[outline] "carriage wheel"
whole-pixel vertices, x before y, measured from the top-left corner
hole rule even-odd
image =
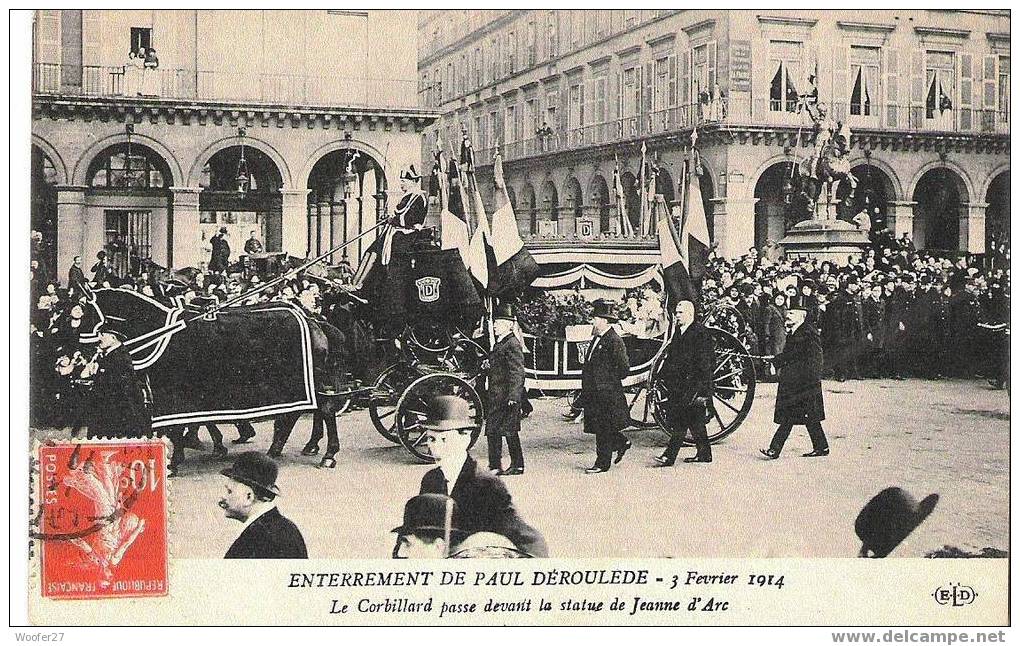
[[[408,327],[407,341],[413,346],[413,350],[419,350],[428,353],[440,353],[450,350],[453,344],[448,328],[433,322],[421,321]]]
[[[488,352],[479,344],[470,338],[463,338],[456,341],[444,358],[444,362],[449,366],[452,371],[467,375],[468,380],[474,382],[482,372],[482,365],[488,356]]]
[[[714,328],[708,328],[713,336],[715,363],[713,378],[713,410],[707,414],[706,426],[710,442],[715,443],[734,432],[746,418],[752,407],[756,385],[756,375],[752,359],[747,356],[748,351],[738,339],[727,332]],[[665,410],[669,394],[665,385],[657,376],[659,365],[659,361],[654,365],[650,384],[651,394],[653,398],[653,413],[658,425],[672,435],[674,431],[668,423]],[[684,439],[684,445],[693,446],[693,439],[688,432]]]
[[[383,371],[376,380],[369,403],[369,413],[374,427],[383,437],[395,444],[399,444],[400,440],[396,428],[396,415],[397,403],[406,386],[422,374],[404,363],[398,363],[390,366]]]
[[[472,446],[480,434],[484,418],[482,402],[478,394],[468,381],[458,376],[450,374],[439,373],[422,376],[411,383],[400,397],[396,410],[396,428],[400,442],[410,453],[423,462],[430,463],[434,460],[425,441],[425,429],[422,424],[428,416],[429,403],[434,397],[442,395],[454,395],[465,399],[469,404],[470,413],[476,424],[471,437]]]
[[[654,381],[651,377],[657,373],[664,354],[660,352],[655,358],[649,370],[649,380],[635,385],[627,389],[627,395],[632,426],[641,429],[650,429],[662,426],[656,413],[657,394],[654,387]]]

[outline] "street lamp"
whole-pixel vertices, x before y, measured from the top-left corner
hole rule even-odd
[[[235,180],[236,187],[236,191],[241,194],[246,194],[250,186],[250,171],[245,156],[245,149],[244,140],[246,133],[244,128],[238,128],[238,137],[240,141],[240,157]]]

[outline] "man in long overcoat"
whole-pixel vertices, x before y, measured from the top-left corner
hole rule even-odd
[[[209,271],[214,272],[219,272],[226,271],[229,265],[230,247],[227,238],[227,231],[226,227],[221,227],[218,233],[211,238],[211,256],[209,264]]]
[[[821,457],[829,454],[829,448],[821,423],[825,418],[821,379],[823,356],[819,332],[812,324],[805,321],[808,314],[806,310],[792,307],[787,314],[788,327],[790,331],[784,351],[775,357],[774,361],[779,370],[779,381],[777,393],[774,420],[778,427],[769,448],[760,450],[769,459],[778,458],[794,425],[806,425],[814,449],[804,457]]]
[[[632,443],[620,432],[630,424],[630,414],[622,381],[629,374],[629,361],[623,341],[611,326],[618,318],[610,302],[598,300],[595,304],[593,330],[595,335],[587,351],[582,373],[582,385],[581,392],[574,406],[584,410],[584,432],[596,435],[596,461],[585,473],[592,474],[608,471],[613,461],[613,452],[618,453],[614,462],[619,463]]]
[[[524,458],[519,436],[521,425],[521,406],[523,399],[525,374],[523,348],[513,331],[514,319],[510,306],[504,305],[495,312],[493,326],[496,342],[489,356],[488,380],[485,400],[486,422],[485,431],[488,443],[488,468],[502,476],[521,475],[524,471]],[[504,437],[510,456],[510,465],[506,470],[502,469],[502,447]]]
[[[675,461],[689,429],[697,447],[696,456],[685,458],[684,462],[712,462],[712,454],[706,428],[706,415],[712,404],[713,388],[714,354],[711,334],[695,316],[695,307],[693,301],[683,300],[677,303],[676,310],[677,329],[666,349],[659,375],[668,390],[667,416],[671,427],[671,439],[664,454],[656,459],[659,464],[670,467]]]
[[[224,494],[219,502],[227,517],[243,523],[243,529],[225,555],[225,559],[307,559],[307,549],[302,534],[295,524],[279,512],[275,501],[280,492],[277,484],[278,466],[272,459],[257,452],[249,452],[239,455],[233,466],[220,472],[227,478]]]
[[[99,333],[100,353],[93,367],[86,367],[94,377],[87,413],[89,438],[100,437],[110,438],[143,437],[151,434],[151,417],[145,405],[141,383],[133,367],[130,354],[121,342],[125,337],[119,330],[104,328]]]

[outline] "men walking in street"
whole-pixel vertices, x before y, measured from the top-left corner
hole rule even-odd
[[[801,307],[789,309],[787,315],[788,336],[785,350],[773,359],[779,370],[779,382],[776,399],[774,421],[778,427],[768,449],[761,449],[762,454],[771,459],[777,459],[794,425],[806,425],[814,449],[803,457],[820,457],[829,455],[829,446],[820,422],[825,419],[821,380],[823,361],[821,342],[817,328],[805,320],[809,313]]]
[[[454,524],[468,534],[479,532],[490,532],[504,536],[514,543],[520,550],[536,557],[548,557],[548,548],[541,534],[521,519],[514,507],[510,493],[500,479],[478,465],[468,452],[472,434],[476,425],[470,414],[468,402],[457,396],[442,394],[431,401],[428,417],[422,425],[426,430],[426,442],[438,466],[423,475],[419,494],[440,494],[450,496],[456,503]]]
[[[227,517],[243,523],[243,530],[225,554],[225,559],[307,559],[307,549],[302,535],[296,525],[278,511],[275,499],[281,493],[277,485],[278,466],[273,460],[257,452],[248,452],[240,455],[231,467],[220,472],[226,477],[225,492],[218,504]]]
[[[685,462],[712,462],[712,454],[705,424],[708,411],[712,405],[712,394],[714,363],[714,354],[711,335],[701,322],[696,320],[694,303],[689,300],[680,300],[675,309],[677,327],[665,352],[659,375],[668,390],[667,413],[671,434],[671,439],[663,455],[657,457],[656,461],[663,466],[673,465],[689,429],[697,447],[696,456],[685,458]]]
[[[584,432],[596,436],[596,459],[594,465],[584,471],[590,475],[609,471],[615,451],[615,462],[619,463],[632,443],[620,432],[630,424],[630,414],[622,382],[629,372],[629,361],[624,343],[612,326],[618,319],[611,302],[603,300],[594,302],[593,327],[594,336],[587,351],[582,372],[582,388],[574,406],[584,411]]]
[[[489,366],[485,405],[486,417],[485,431],[488,443],[488,468],[502,476],[520,475],[524,473],[524,458],[519,436],[521,424],[521,406],[523,399],[525,375],[523,349],[512,329],[516,321],[509,305],[501,305],[494,314],[493,328],[496,341],[489,356]],[[511,462],[507,469],[502,469],[502,444],[505,436]]]

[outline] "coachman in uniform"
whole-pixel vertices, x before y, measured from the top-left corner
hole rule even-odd
[[[582,372],[582,389],[574,406],[584,410],[584,432],[596,436],[596,459],[594,465],[584,472],[590,474],[602,473],[609,470],[616,452],[615,462],[619,463],[632,443],[620,432],[630,424],[630,415],[622,381],[629,373],[629,361],[624,343],[611,324],[619,320],[610,302],[601,300],[594,303],[594,336],[588,349]]]
[[[809,314],[802,304],[787,311],[787,324],[790,332],[783,352],[773,359],[779,371],[779,381],[776,399],[774,422],[779,425],[768,449],[761,449],[762,454],[771,459],[777,459],[794,425],[806,425],[814,449],[803,457],[820,457],[829,455],[829,446],[820,422],[825,419],[821,379],[823,356],[819,332],[813,324],[805,320]]]
[[[119,330],[105,327],[98,332],[100,350],[94,363],[85,368],[94,375],[90,401],[88,405],[88,437],[122,438],[147,436],[151,434],[151,417],[146,407],[141,383],[133,367],[130,354],[122,343],[126,336]]]
[[[502,305],[496,311],[493,324],[496,341],[489,358],[488,384],[486,392],[485,408],[487,417],[485,431],[488,443],[489,469],[502,476],[520,475],[524,473],[524,459],[519,434],[521,426],[521,406],[523,399],[525,374],[523,348],[513,331],[514,317],[509,305]],[[510,454],[510,466],[502,470],[502,447],[504,437]]]
[[[706,428],[706,417],[712,405],[712,392],[714,365],[714,353],[711,334],[702,323],[696,320],[694,303],[688,300],[681,300],[676,307],[677,328],[667,348],[659,373],[669,392],[667,415],[672,432],[671,439],[664,454],[655,459],[661,466],[670,466],[674,464],[688,429],[693,437],[697,447],[696,456],[685,458],[685,462],[712,462],[712,454]]]
[[[427,196],[420,186],[421,178],[413,164],[406,169],[400,172],[400,187],[404,193],[394,209],[394,213],[389,219],[390,228],[386,232],[383,248],[384,265],[392,255],[406,252],[415,246],[415,236],[420,236],[427,215],[428,203]]]

